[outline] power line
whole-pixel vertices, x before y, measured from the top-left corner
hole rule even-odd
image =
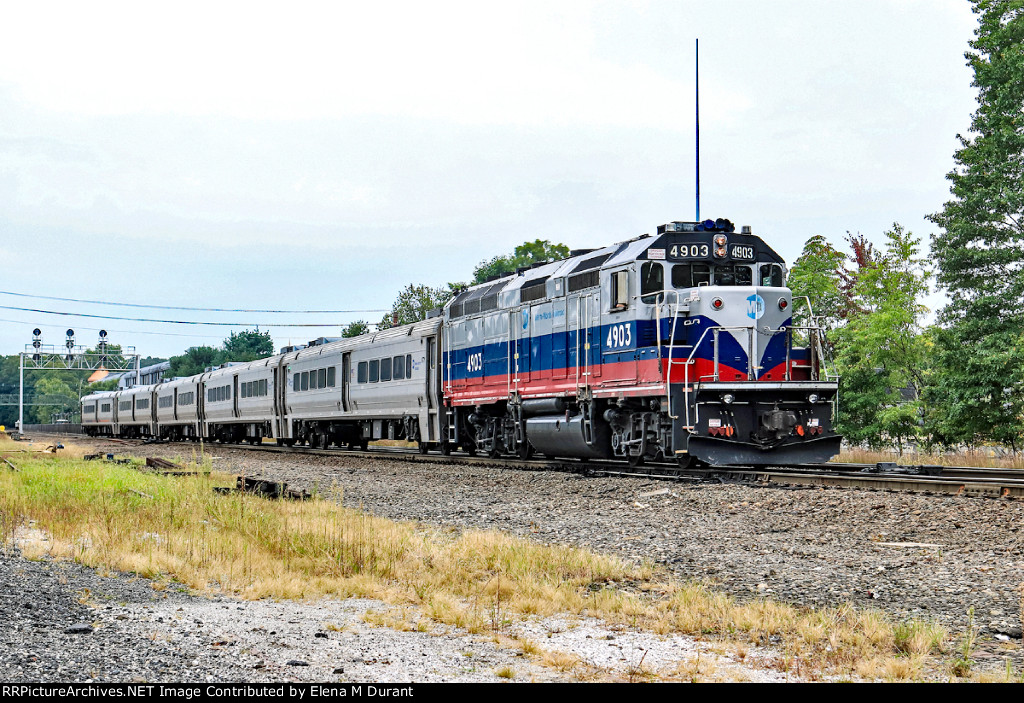
[[[53,315],[115,320],[169,324],[238,327],[263,327],[267,328],[288,327],[306,328],[341,327],[342,323],[337,322],[331,323],[273,323],[209,322],[139,318],[112,316],[54,311],[8,306],[0,306],[1,309],[30,312]]]
[[[211,312],[267,313],[276,314],[342,314],[387,312],[387,309],[322,310],[277,310],[213,308],[152,305],[68,298],[36,295],[4,291],[0,291],[0,295],[4,295],[67,302],[94,304],[126,307],[156,309]],[[133,319],[131,318],[109,318],[113,319]],[[11,309],[22,309],[20,308],[7,308]]]
[[[123,334],[135,334],[179,337],[205,339],[222,339],[222,336],[211,335],[189,334],[131,330],[125,330],[109,329],[105,331]],[[0,318],[0,322],[5,322],[15,324],[33,325],[34,323],[29,321]],[[61,329],[62,326],[43,323],[38,323],[38,327],[45,328]],[[92,331],[100,331],[102,328],[95,328],[83,327],[76,325],[77,330]]]

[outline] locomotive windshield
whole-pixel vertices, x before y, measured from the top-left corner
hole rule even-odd
[[[753,284],[753,271],[750,266],[731,264],[715,266],[703,263],[676,264],[672,268],[672,286],[678,289],[689,288],[708,285],[725,286],[748,286]],[[778,272],[779,283],[765,283],[761,285],[781,285],[781,268]],[[775,280],[776,276],[769,270],[767,275],[770,280]],[[769,266],[762,269],[771,269],[770,264]]]

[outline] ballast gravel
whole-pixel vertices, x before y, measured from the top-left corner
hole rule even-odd
[[[966,631],[970,611],[982,634],[974,659],[995,666],[1007,658],[1020,669],[1022,664],[1021,622],[1024,594],[1024,500],[956,496],[936,496],[839,488],[762,486],[754,484],[670,482],[445,463],[423,463],[364,457],[340,451],[330,456],[269,453],[216,445],[205,448],[219,471],[288,481],[290,488],[342,493],[344,503],[383,517],[459,527],[498,529],[544,543],[570,544],[663,565],[680,578],[702,580],[741,599],[764,596],[803,606],[835,606],[846,602],[887,612],[893,619],[918,618],[938,621],[956,634]],[[268,681],[271,673],[294,680],[325,680],[322,665],[287,666],[287,660],[304,660],[297,652],[279,661],[248,645],[267,666],[258,670],[225,655],[240,645],[199,646],[198,633],[179,633],[166,647],[180,641],[182,656],[148,654],[163,665],[146,665],[164,680],[198,679],[202,673],[233,681]],[[548,680],[561,674],[543,666],[536,672],[512,651],[505,663],[497,647],[485,666],[435,664],[433,670],[419,669],[396,655],[364,681],[498,680],[493,671],[508,666],[516,671],[515,680]],[[131,445],[75,438],[75,442],[122,455],[190,459],[194,450],[190,445]],[[42,630],[26,625],[19,633],[19,652],[29,652]],[[61,633],[93,612],[69,607],[58,626]],[[73,570],[76,566],[3,561],[3,568]],[[366,657],[354,654],[342,666],[345,676],[363,676]],[[387,636],[436,638],[428,634],[367,627],[365,623],[356,626]],[[23,656],[15,670],[42,675],[43,669]],[[168,619],[151,627],[156,643],[164,632],[176,632]],[[239,605],[257,621],[264,602]],[[105,627],[76,637],[103,642]],[[611,654],[595,652],[587,659],[597,665]],[[138,585],[149,599],[154,595],[148,585]],[[167,594],[169,600],[192,598],[183,594]],[[130,622],[147,622],[142,611]],[[141,651],[158,646],[136,642]],[[408,679],[396,672],[408,668]]]

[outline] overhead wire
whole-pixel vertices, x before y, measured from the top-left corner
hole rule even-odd
[[[104,327],[103,331],[112,332],[122,334],[136,334],[179,337],[203,339],[214,339],[221,340],[223,336],[215,335],[189,334],[179,333],[132,330],[105,329]],[[60,329],[61,326],[43,323],[37,323],[21,320],[13,320],[4,318],[0,318],[0,322],[4,322],[21,325],[22,324],[30,326],[34,325],[43,328],[49,328]],[[77,330],[92,331],[101,331],[101,328],[84,327],[76,325]]]
[[[230,327],[256,327],[275,328],[279,327],[300,328],[311,328],[340,327],[344,324],[339,322],[325,323],[263,323],[241,322],[211,322],[180,320],[174,320],[112,316],[84,313],[56,311],[0,305],[0,309],[28,312],[53,315],[115,320],[158,323],[165,324],[192,325]]]
[[[48,296],[5,291],[0,291],[0,295],[68,302],[138,308],[208,312],[266,313],[271,314],[345,314],[387,312],[387,309],[360,309],[338,310],[284,310],[262,309],[236,309],[155,305],[93,300]],[[115,319],[134,319],[132,318],[111,318]]]

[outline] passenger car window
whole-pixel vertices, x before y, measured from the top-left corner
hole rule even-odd
[[[301,377],[301,390],[305,391],[309,389],[309,371],[305,372],[302,372]]]
[[[336,371],[334,366],[327,368],[327,387],[335,387],[336,375]]]
[[[317,388],[327,388],[327,372],[326,368],[317,370]]]
[[[368,379],[368,366],[367,362],[363,361],[358,363],[357,370],[357,383],[366,383]]]
[[[380,360],[380,381],[390,381],[392,376],[392,358],[385,358]]]
[[[369,382],[374,383],[378,382],[379,378],[379,360],[374,359],[369,362]]]
[[[404,356],[397,356],[392,359],[393,378],[396,380],[401,380],[405,378],[404,360]]]

